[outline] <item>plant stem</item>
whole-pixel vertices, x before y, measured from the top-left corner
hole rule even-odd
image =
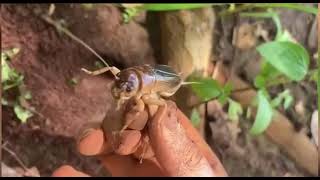
[[[244,4],[242,5],[241,5],[237,8],[236,8],[231,11],[229,9],[225,10],[224,10],[217,15],[220,17],[221,17],[229,15],[240,12],[244,10],[246,10],[254,7],[253,4]]]
[[[318,9],[316,8],[310,7],[295,3],[258,3],[254,4],[255,7],[266,8],[284,8],[296,10],[300,11],[317,15],[318,11]]]
[[[317,15],[318,11],[318,9],[317,8],[309,7],[297,4],[281,3],[256,3],[252,4],[245,4],[238,7],[231,11],[229,10],[225,10],[219,13],[220,18],[222,16],[230,15],[234,13],[237,13],[242,11],[247,10],[251,8],[286,8],[300,11]]]
[[[17,156],[15,152],[12,151],[4,145],[2,146],[3,150],[4,150],[8,152],[20,165],[26,172],[28,169],[24,164],[21,159]]]
[[[266,88],[270,88],[281,84],[283,85],[288,84],[292,82],[292,80],[290,80],[281,78],[277,81],[273,81],[273,82],[266,85]],[[236,89],[231,91],[231,95],[233,93],[235,93],[251,90],[256,90],[258,89],[252,86],[247,86],[249,87],[239,88],[241,89]],[[216,97],[210,99],[209,100],[203,101],[199,103],[195,104],[189,107],[192,107],[200,105],[204,103],[207,103],[213,100],[215,100],[218,98]]]

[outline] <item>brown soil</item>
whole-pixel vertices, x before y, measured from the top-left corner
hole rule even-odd
[[[75,154],[72,139],[83,125],[89,122],[98,122],[102,121],[107,112],[112,110],[114,106],[109,90],[112,80],[102,76],[92,77],[85,74],[80,69],[84,67],[92,69],[97,58],[84,48],[69,38],[59,34],[54,28],[32,13],[35,9],[46,10],[48,5],[2,5],[1,10],[1,44],[3,49],[18,47],[21,51],[12,61],[12,66],[24,75],[27,88],[32,92],[32,99],[31,103],[42,116],[35,116],[25,125],[20,125],[12,115],[11,109],[3,108],[3,125],[4,129],[3,140],[10,143],[12,150],[24,159],[27,165],[36,165],[44,175],[50,175],[53,169],[64,163],[79,164],[79,155],[74,158],[67,153]],[[70,13],[63,16],[68,24],[76,35],[88,41],[89,45],[98,50],[98,52],[103,51],[102,55],[108,59],[117,59],[113,63],[128,66],[148,62],[152,64],[153,60],[151,48],[148,43],[148,37],[145,31],[140,25],[133,23],[124,26],[120,26],[120,12],[115,8],[110,6],[97,9],[82,16],[86,12],[80,5],[62,5],[57,8],[57,13],[61,11]],[[54,154],[46,160],[57,159],[50,165],[43,165],[45,158],[37,155],[45,153],[49,156],[52,150]],[[79,82],[74,86],[68,83],[73,77]],[[28,151],[33,149],[34,156],[28,155]],[[27,134],[20,132],[25,130]],[[5,159],[8,155],[4,154]]]
[[[53,170],[64,164],[69,164],[92,175],[99,176],[107,174],[100,165],[95,158],[84,157],[78,154],[75,147],[75,138],[82,126],[89,122],[101,122],[106,114],[111,114],[115,106],[109,90],[112,81],[109,75],[93,77],[87,75],[80,70],[84,67],[90,69],[95,68],[94,63],[98,60],[93,54],[73,40],[59,32],[34,14],[35,10],[47,11],[49,5],[2,5],[0,21],[1,27],[1,50],[16,47],[20,48],[20,52],[12,61],[11,65],[24,75],[27,88],[32,92],[31,104],[40,115],[35,115],[25,124],[21,124],[10,107],[3,107],[2,117],[3,129],[3,142],[29,167],[34,166],[38,168],[42,176],[50,176]],[[143,26],[135,22],[127,24],[121,24],[121,12],[116,8],[108,5],[86,10],[79,4],[59,4],[56,8],[53,18],[63,20],[74,34],[86,42],[111,64],[121,68],[147,63],[152,64],[156,62],[153,53],[159,50],[153,50],[149,42],[149,34]],[[207,138],[208,141],[220,156],[229,176],[261,176],[308,175],[300,170],[272,144],[263,138],[257,140],[247,137],[245,130],[236,137],[238,143],[234,143],[229,133],[227,120],[215,116],[215,121],[209,123],[213,134]],[[226,20],[219,25],[221,38],[217,39],[216,56],[231,62],[240,73],[244,75],[246,80],[251,81],[257,65],[251,65],[252,68],[244,68],[248,62],[240,61],[240,59],[255,59],[257,54],[248,52],[238,55],[239,62],[232,62],[234,49],[231,44],[231,31],[234,25],[232,20]],[[300,35],[297,39],[305,44],[313,54],[316,48],[312,47],[307,39],[313,20],[306,21],[300,13],[288,14],[288,18],[294,19],[291,28],[294,36]],[[3,150],[2,155],[4,163],[12,167],[19,166],[12,156]],[[306,91],[310,92],[310,96],[303,96],[305,105],[315,95],[307,89],[315,90],[315,84],[304,86],[304,88],[297,97]],[[308,107],[308,114],[317,102],[313,100]],[[78,83],[71,86],[69,82],[73,78],[77,79]],[[247,126],[245,123],[240,126],[246,130]],[[310,22],[305,25],[300,25],[302,22]],[[307,26],[307,30],[300,28]],[[303,127],[307,124],[304,120]]]

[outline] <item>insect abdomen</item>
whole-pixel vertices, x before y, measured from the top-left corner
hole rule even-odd
[[[182,80],[181,79],[179,75],[170,67],[165,65],[156,65],[154,69],[154,72],[156,83],[155,87],[157,91],[161,94],[172,94],[176,92],[179,88],[181,85]]]

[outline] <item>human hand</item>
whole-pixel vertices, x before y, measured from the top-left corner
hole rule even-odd
[[[120,135],[114,131],[109,130],[105,128],[93,128],[85,131],[78,144],[78,149],[81,154],[91,156],[97,156],[101,161],[105,168],[110,172],[112,176],[209,176],[213,177],[218,176],[227,176],[225,170],[216,156],[197,131],[192,125],[187,117],[176,107],[175,103],[168,101],[166,106],[161,107],[148,113],[145,111],[136,115],[131,112],[126,113],[126,118],[136,118],[136,125],[131,127],[132,130],[125,130]],[[89,176],[69,166],[62,166],[53,173],[53,176]],[[114,123],[123,124],[118,121],[107,120],[103,123],[105,127],[115,127]],[[144,157],[140,165],[139,158]],[[146,122],[148,123],[146,128],[143,128]]]

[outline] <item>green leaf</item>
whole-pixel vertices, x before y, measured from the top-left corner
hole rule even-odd
[[[266,81],[264,76],[260,75],[259,75],[255,77],[254,82],[254,86],[257,88],[261,88],[266,86]]]
[[[142,9],[140,8],[142,7],[132,7],[130,8],[126,8],[124,13],[123,14],[123,19],[124,23],[129,23],[131,20],[133,18],[139,14],[139,11],[140,13]]]
[[[252,108],[248,107],[246,113],[246,119],[249,119],[251,117],[252,111],[251,113],[251,109]]]
[[[168,4],[164,3],[148,3],[143,5],[143,9],[150,11],[171,11],[176,10],[191,9],[207,7],[214,5],[213,3],[207,3],[209,4],[203,3],[198,3],[200,4],[194,3],[187,4],[181,3],[172,3]],[[216,5],[218,5],[217,3]]]
[[[5,89],[4,86],[7,86],[7,84],[3,84],[4,83],[9,81],[13,81],[10,83],[15,83],[15,82],[20,80],[21,78],[19,74],[12,68],[9,65],[8,61],[16,55],[20,50],[17,48],[12,48],[12,49],[1,52],[1,61],[2,69],[1,76],[2,83],[3,85],[3,89]]]
[[[6,50],[5,52],[9,59],[11,59],[20,52],[20,49],[18,48],[13,48],[9,50]]]
[[[284,8],[297,10],[308,13],[313,13],[311,14],[317,15],[319,9],[312,7],[297,3],[254,3],[253,5],[257,7],[272,8]]]
[[[190,121],[191,119],[191,122],[195,128],[196,127],[199,126],[201,119],[201,118],[196,108],[195,107],[192,111]]]
[[[278,96],[271,101],[271,106],[274,108],[276,108],[280,106],[283,99],[283,97],[278,95]]]
[[[276,108],[281,105],[282,102],[284,102],[283,105],[285,109],[289,108],[289,107],[292,103],[294,99],[293,98],[291,95],[289,90],[288,89],[278,94],[276,98],[274,98],[271,102],[272,107],[275,108]]]
[[[6,106],[9,105],[9,102],[7,101],[8,100],[3,97],[1,99],[1,101],[2,105]]]
[[[14,78],[11,83],[7,84],[9,83],[5,83],[2,88],[4,92],[5,91],[6,91],[10,89],[18,86],[22,84],[23,82],[24,76],[20,75],[21,76],[17,76],[15,80]],[[12,75],[11,73],[10,75]]]
[[[234,121],[238,121],[239,120],[239,116],[243,114],[243,110],[241,105],[237,102],[232,100],[233,99],[228,99],[229,104],[228,111],[228,115],[230,119],[230,120]]]
[[[266,61],[264,60],[262,64],[262,69],[261,74],[265,77],[267,81],[270,80],[272,80],[276,78],[280,75],[282,74],[276,69],[276,68]]]
[[[273,110],[269,102],[267,97],[263,91],[261,90],[259,90],[257,95],[258,97],[258,108],[255,120],[253,125],[251,129],[250,128],[250,132],[252,135],[256,135],[260,134],[265,131],[271,122],[273,113]]]
[[[199,98],[203,101],[207,101],[217,97],[222,94],[222,88],[217,81],[211,78],[204,78],[196,77],[192,77],[190,80],[194,82],[198,82],[199,83],[191,84],[192,89]]]
[[[278,80],[277,77],[278,77],[282,74],[280,72],[269,63],[265,61],[263,61],[260,74],[256,76],[256,78],[254,80],[254,86],[259,89],[260,88],[265,88],[268,84],[270,82],[274,82]]]
[[[33,115],[30,111],[26,110],[22,107],[21,106],[16,104],[14,107],[14,111],[18,119],[20,119],[22,123],[26,123],[28,121],[26,120],[33,116]]]
[[[284,103],[283,105],[284,109],[288,109],[292,104],[294,100],[293,96],[289,95],[287,96],[285,96]]]
[[[317,82],[319,77],[318,78],[318,73],[319,69],[315,69],[317,70],[313,70],[309,71],[310,75],[309,77],[309,81],[312,81]]]
[[[280,35],[280,36],[275,39],[276,41],[283,42],[287,42],[287,41],[291,42],[295,42],[295,40],[290,33],[286,30],[284,30]]]
[[[2,83],[8,81],[10,78],[11,71],[12,71],[8,64],[4,58],[0,59],[2,60],[2,75],[1,73],[2,77],[1,75],[2,81]]]
[[[268,82],[276,80],[281,74],[280,72],[269,63],[267,61],[263,61],[262,64],[261,71],[259,75],[254,79],[254,84],[256,88],[263,88],[267,86]]]
[[[229,97],[231,93],[233,88],[232,86],[233,85],[228,82],[223,88],[222,90],[222,94],[218,97],[218,101],[222,104],[225,104],[228,99],[228,97]]]
[[[31,92],[29,91],[27,91],[25,92],[23,97],[25,98],[23,99],[30,100],[32,97]]]
[[[235,8],[236,8],[234,3],[231,3],[229,6],[228,11],[230,11],[231,12],[235,10]]]
[[[258,51],[265,60],[278,70],[284,74],[289,78],[296,81],[299,81],[303,79],[307,73],[309,64],[309,56],[307,52],[301,45],[290,42],[276,42],[278,41],[274,42],[265,43],[257,47]]]

